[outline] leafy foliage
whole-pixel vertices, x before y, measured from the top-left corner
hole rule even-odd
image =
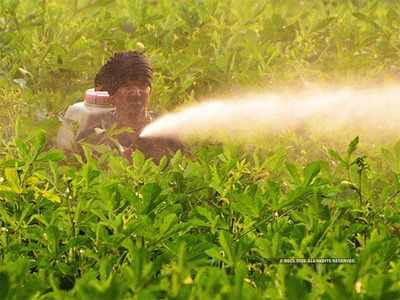
[[[40,131],[31,140],[33,151],[27,156],[18,138],[7,145],[13,159],[5,157],[0,192],[1,232],[0,246],[2,293],[10,298],[50,298],[65,297],[86,299],[90,297],[119,299],[146,297],[154,298],[221,297],[235,298],[316,297],[334,298],[343,296],[381,298],[398,297],[399,257],[397,183],[388,178],[383,183],[388,190],[376,196],[372,187],[384,180],[368,169],[367,189],[362,189],[358,180],[359,166],[345,161],[357,161],[353,156],[357,146],[354,141],[350,143],[346,160],[336,153],[337,161],[314,161],[303,168],[286,157],[279,176],[259,176],[271,172],[270,157],[266,157],[262,169],[256,170],[255,163],[262,157],[251,157],[231,149],[198,149],[194,159],[185,158],[178,152],[167,165],[156,165],[137,151],[131,163],[117,156],[94,160],[88,157],[78,165],[64,163],[62,154],[44,150],[45,136]],[[324,257],[354,258],[356,264],[342,265],[279,265],[279,257],[307,258]],[[334,174],[330,174],[333,164],[339,163]],[[388,148],[387,155],[395,155]]]
[[[106,57],[115,51],[135,48],[145,50],[157,70],[152,104],[161,110],[239,85],[279,86],[298,83],[298,77],[328,81],[365,77],[373,79],[390,70],[396,75],[398,64],[399,5],[393,1],[213,1],[169,1],[119,0],[31,1],[5,0],[0,3],[0,100],[4,108],[0,113],[1,135],[0,166],[0,299],[201,299],[400,299],[400,279],[399,240],[400,144],[382,147],[378,154],[361,150],[361,140],[356,136],[344,150],[327,149],[306,139],[293,139],[290,146],[275,145],[267,151],[242,152],[240,147],[211,145],[194,148],[190,158],[178,152],[170,161],[163,159],[158,166],[136,151],[131,162],[100,148],[96,159],[90,147],[83,147],[84,157],[66,157],[51,144],[58,123],[57,114],[90,86],[93,76]],[[354,258],[355,264],[283,264],[279,258],[330,258]],[[306,151],[290,151],[296,143],[308,146]]]

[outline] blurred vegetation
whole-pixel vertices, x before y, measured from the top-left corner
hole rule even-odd
[[[112,53],[131,49],[145,51],[154,65],[156,72],[152,100],[153,108],[164,112],[181,103],[190,102],[221,91],[234,93],[238,87],[264,88],[276,88],[282,86],[296,86],[308,81],[345,83],[370,80],[382,80],[383,74],[396,74],[399,69],[400,22],[398,1],[298,1],[294,0],[278,1],[221,1],[209,0],[188,2],[163,0],[157,1],[135,0],[39,1],[3,0],[0,5],[0,100],[6,109],[2,110],[3,125],[9,125],[17,112],[30,120],[28,128],[37,121],[48,121],[46,115],[63,111],[67,105],[81,97],[84,90],[93,85],[93,78],[99,68]]]
[[[85,159],[68,159],[50,144],[59,124],[57,116],[93,85],[93,77],[103,62],[115,51],[140,50],[150,57],[156,72],[152,97],[152,108],[164,112],[180,104],[201,100],[205,97],[247,89],[293,89],[305,87],[309,82],[346,84],[383,83],[397,78],[400,66],[400,3],[396,1],[345,0],[341,1],[215,0],[146,0],[1,0],[0,5],[0,125],[0,299],[324,299],[400,299],[400,279],[399,240],[400,146],[394,142],[391,146],[376,145],[372,152],[360,151],[358,137],[341,145],[343,149],[332,149],[312,137],[299,137],[292,133],[280,140],[272,140],[269,151],[259,151],[255,146],[247,153],[231,145],[197,147],[190,159],[179,153],[170,161],[164,160],[158,166],[136,151],[132,163],[99,147],[100,158],[93,158],[90,149],[85,147]],[[356,264],[306,265],[277,264],[280,257],[352,257]]]

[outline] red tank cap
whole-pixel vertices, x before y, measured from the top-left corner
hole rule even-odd
[[[112,104],[110,102],[110,97],[108,92],[106,91],[95,91],[94,88],[92,88],[87,90],[86,89],[84,101],[88,104],[92,104],[104,106],[112,106]]]

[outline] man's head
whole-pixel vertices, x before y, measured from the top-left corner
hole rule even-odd
[[[141,53],[134,51],[127,52],[122,52],[114,54],[100,69],[95,78],[95,89],[106,91],[110,94],[113,103],[118,109],[137,114],[140,114],[147,111],[152,77],[152,68],[149,61]]]

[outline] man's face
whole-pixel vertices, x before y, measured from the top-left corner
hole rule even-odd
[[[117,91],[111,97],[113,105],[119,110],[127,113],[131,113],[139,116],[140,115],[144,114],[147,110],[149,102],[150,88],[145,82],[139,81],[130,81],[125,84],[119,87]]]

